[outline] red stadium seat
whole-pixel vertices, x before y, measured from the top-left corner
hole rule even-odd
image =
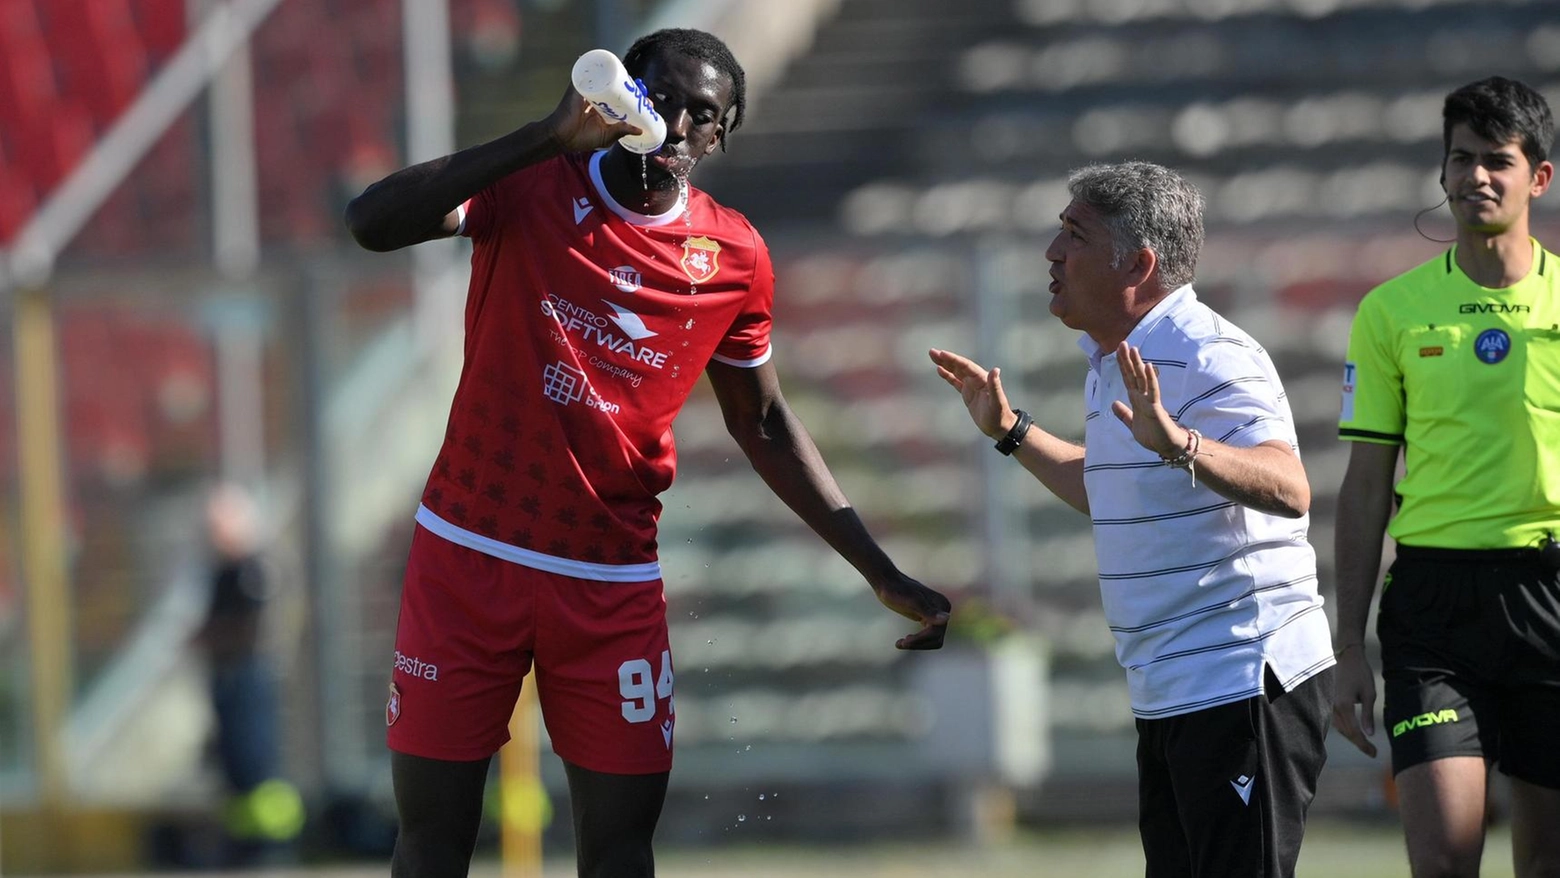
[[[32,213],[36,206],[36,196],[32,185],[21,170],[7,165],[0,165],[0,246],[10,242]]]
[[[146,54],[127,0],[56,0],[45,8],[49,17],[46,36],[64,76],[63,91],[86,105],[101,125],[111,122],[130,102],[143,86],[147,76]]]
[[[132,7],[137,28],[151,61],[159,62],[176,50],[186,37],[187,31],[185,0],[134,0]]]
[[[95,143],[96,137],[90,114],[78,104],[62,102],[51,110],[50,115],[37,119],[19,130],[15,149],[18,162],[39,192],[44,193],[56,186],[76,165]]]
[[[26,41],[0,46],[0,132],[11,132],[18,126],[27,125],[48,115],[57,103],[59,96],[54,70],[47,47],[40,41]]]

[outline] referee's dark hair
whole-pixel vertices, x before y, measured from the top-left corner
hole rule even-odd
[[[632,76],[640,77],[649,59],[669,53],[692,57],[710,64],[728,76],[732,84],[731,104],[722,120],[725,135],[721,137],[721,149],[725,149],[726,139],[742,124],[745,107],[745,73],[725,43],[717,37],[707,32],[693,29],[667,28],[641,37],[633,43],[623,58],[624,67]]]
[[[1543,96],[1522,82],[1498,76],[1494,76],[1460,87],[1447,96],[1443,109],[1443,167],[1449,153],[1452,130],[1458,124],[1465,124],[1473,134],[1498,145],[1519,139],[1522,151],[1534,169],[1548,158],[1554,137],[1554,123],[1550,108]]]

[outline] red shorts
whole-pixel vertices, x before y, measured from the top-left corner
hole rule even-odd
[[[508,725],[525,675],[534,663],[537,694],[554,752],[567,762],[601,773],[652,774],[671,770],[674,716],[673,677],[662,581],[617,583],[578,579],[521,566],[445,540],[418,525],[414,535],[401,599],[390,696],[386,711],[388,746],[395,751],[441,760],[470,761],[492,756],[509,738]]]

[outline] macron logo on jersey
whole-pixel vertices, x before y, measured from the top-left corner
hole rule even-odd
[[[589,198],[581,196],[573,201],[573,211],[576,225],[582,223],[585,217],[593,210],[594,206],[590,203]]]

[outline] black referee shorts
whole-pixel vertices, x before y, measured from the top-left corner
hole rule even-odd
[[[1381,597],[1377,628],[1381,646],[1385,688],[1384,725],[1391,745],[1394,774],[1426,761],[1456,756],[1481,756],[1511,777],[1548,788],[1560,788],[1560,748],[1553,743],[1560,724],[1560,570],[1547,564],[1536,549],[1468,551],[1399,546]]]
[[[1139,822],[1149,878],[1288,878],[1294,874],[1308,809],[1326,756],[1325,744],[1334,686],[1334,669],[1329,667],[1286,692],[1268,670],[1265,695],[1182,715],[1152,720],[1137,719],[1140,812]]]

